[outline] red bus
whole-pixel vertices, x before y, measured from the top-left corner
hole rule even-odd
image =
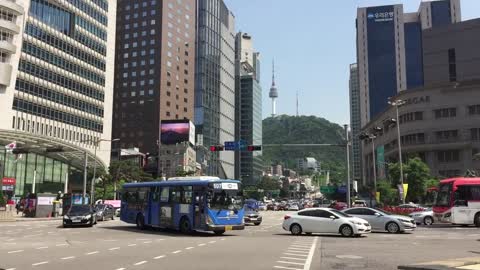
[[[437,221],[441,222],[464,225],[471,225],[473,224],[480,227],[480,178],[468,178],[460,177],[442,180],[439,185],[437,198],[433,207],[434,216]]]

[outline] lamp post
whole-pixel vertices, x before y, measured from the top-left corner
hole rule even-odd
[[[374,138],[375,140],[376,136],[372,134],[370,134],[369,139],[371,140],[372,146],[372,155],[373,173],[374,194],[376,197],[377,187],[377,183],[376,166],[376,162],[375,147]]]
[[[112,140],[106,139],[86,140],[81,142],[93,142],[94,144],[94,168],[93,175],[91,183],[90,200],[90,204],[92,204],[93,206],[94,200],[95,182],[96,176],[96,172],[97,164],[96,159],[97,149],[100,142],[105,141],[111,142],[120,141],[119,137],[115,139],[110,139]],[[84,198],[85,200],[85,195],[86,183],[84,185]],[[87,155],[84,156],[87,157]]]
[[[400,127],[399,110],[398,108],[406,103],[406,102],[402,100],[399,100],[391,101],[389,99],[388,104],[389,104],[395,107],[396,111],[396,115],[397,133],[398,148],[399,156],[400,179],[400,181],[403,189],[404,178],[403,173],[402,153],[401,150],[401,144]],[[405,196],[402,195],[402,204],[406,203],[405,202]]]

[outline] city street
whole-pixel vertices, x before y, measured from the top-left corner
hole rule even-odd
[[[391,235],[384,233],[373,233],[365,237],[357,238],[343,238],[339,236],[317,235],[296,237],[281,229],[282,217],[289,212],[263,212],[264,220],[260,226],[247,226],[244,231],[229,232],[220,237],[209,233],[199,233],[189,236],[173,232],[157,230],[138,231],[134,225],[126,224],[118,220],[101,222],[93,228],[62,228],[59,221],[34,221],[10,223],[0,223],[0,269],[20,270],[25,269],[101,269],[110,270],[145,269],[316,269],[395,269],[399,265],[443,259],[474,256],[480,253],[480,231],[476,228],[469,228],[442,226],[420,227],[413,233]]]

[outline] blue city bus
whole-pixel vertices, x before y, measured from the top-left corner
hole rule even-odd
[[[244,214],[241,182],[236,180],[223,180],[216,177],[198,177],[185,177],[171,178],[167,181],[134,183],[124,184],[121,195],[121,220],[128,223],[135,224],[139,228],[152,227],[176,229],[186,233],[193,231],[212,231],[216,234],[220,235],[229,230],[244,230]]]

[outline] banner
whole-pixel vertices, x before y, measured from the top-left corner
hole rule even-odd
[[[405,200],[408,190],[408,184],[403,184],[403,190],[404,192],[403,197],[404,195],[403,199]]]
[[[375,198],[377,203],[380,202],[380,192],[376,192],[376,194]]]
[[[408,190],[408,184],[403,184],[403,186],[400,184],[398,184],[397,187],[398,187],[399,195],[400,200],[405,200]]]
[[[376,148],[376,161],[377,175],[377,179],[382,179],[386,177],[385,162],[385,154],[384,156],[385,150],[383,145]]]

